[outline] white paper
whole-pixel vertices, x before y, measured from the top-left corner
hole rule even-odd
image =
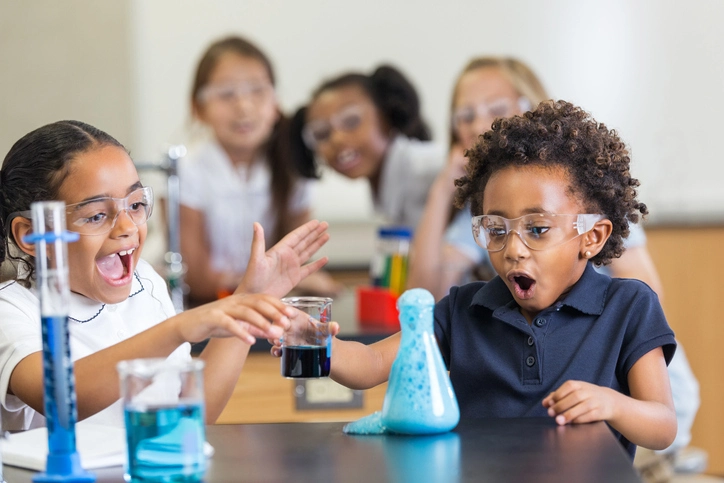
[[[81,465],[84,469],[93,469],[105,467],[123,465],[125,461],[125,432],[124,428],[86,424],[78,424],[76,428],[76,435],[77,449],[80,455]],[[11,434],[1,443],[2,459],[4,464],[39,471],[45,470],[48,450],[47,437],[47,430],[45,426],[27,431]]]
[[[82,467],[87,470],[124,465],[126,461],[126,451],[125,428],[79,423],[76,427],[76,441]],[[0,442],[0,448],[3,464],[25,468],[37,471],[45,471],[48,450],[47,441],[47,431],[45,427],[34,429],[9,435],[7,439]],[[211,457],[215,450],[207,441],[204,448],[204,453],[207,457]]]

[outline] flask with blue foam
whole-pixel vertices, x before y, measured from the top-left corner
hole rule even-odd
[[[392,366],[382,412],[382,424],[388,431],[405,434],[430,434],[446,432],[454,428],[459,421],[460,414],[456,398],[433,331],[433,318],[434,298],[431,293],[423,289],[412,289],[403,293],[397,302],[402,334],[397,356]]]
[[[44,405],[48,437],[48,454],[45,472],[35,474],[33,482],[94,482],[96,476],[82,469],[76,446],[75,426],[77,418],[76,399],[73,366],[70,357],[68,325],[68,312],[70,292],[67,259],[67,242],[78,240],[78,234],[66,231],[65,218],[65,204],[61,202],[36,202],[31,205],[34,232],[23,239],[35,244],[36,283],[40,306],[43,347]]]

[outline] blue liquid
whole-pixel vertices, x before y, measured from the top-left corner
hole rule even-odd
[[[282,376],[290,378],[311,378],[328,377],[330,372],[330,358],[327,352],[327,346],[288,346],[282,348],[282,358],[281,362],[282,372]]]
[[[180,482],[201,482],[206,469],[206,460],[204,455],[205,431],[203,416],[203,406],[199,404],[182,404],[172,407],[147,407],[143,408],[129,407],[125,408],[125,420],[127,431],[128,459],[126,480],[133,482],[175,483]]]
[[[459,410],[453,390],[433,332],[433,315],[434,299],[430,293],[422,289],[412,289],[405,292],[398,300],[399,316],[402,334],[397,356],[392,366],[382,411],[382,424],[388,431],[405,434],[431,434],[445,432],[454,428],[459,420]]]
[[[61,454],[69,455],[76,452],[75,424],[77,419],[76,399],[72,364],[70,360],[70,353],[67,316],[43,316],[41,320],[43,347],[43,364],[45,399],[44,405],[49,438],[49,452],[56,455]]]

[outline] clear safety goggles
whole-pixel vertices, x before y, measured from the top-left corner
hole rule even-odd
[[[329,120],[316,120],[308,122],[304,127],[302,133],[305,144],[309,149],[313,150],[320,144],[329,141],[332,135],[333,130],[349,132],[353,131],[359,127],[363,120],[364,114],[364,108],[359,105],[349,105],[330,117]]]
[[[517,102],[507,98],[500,98],[492,100],[488,102],[483,102],[473,105],[468,105],[462,106],[454,110],[452,118],[453,126],[458,127],[472,124],[478,118],[492,119],[502,117],[510,117],[517,113],[529,111],[531,107],[530,101],[524,97],[518,97]]]
[[[510,234],[514,231],[530,250],[545,250],[567,242],[593,229],[594,225],[606,217],[601,214],[559,214],[537,213],[525,215],[514,219],[509,219],[494,215],[484,215],[472,217],[472,227],[473,235],[477,244],[490,252],[496,252],[501,250],[505,247]]]
[[[110,232],[114,226],[120,213],[125,211],[133,223],[137,226],[143,225],[151,215],[154,202],[152,187],[144,187],[134,191],[124,198],[99,197],[78,203],[66,205],[66,226],[68,230],[84,235],[100,235]],[[8,217],[6,226],[10,226],[11,221],[17,216],[30,219],[33,212],[29,211],[15,212]]]
[[[236,102],[241,99],[250,100],[255,103],[260,103],[267,99],[274,93],[274,89],[271,83],[267,82],[247,81],[249,82],[217,84],[211,84],[207,85],[201,89],[197,97],[200,102],[216,101],[224,103],[229,103]]]

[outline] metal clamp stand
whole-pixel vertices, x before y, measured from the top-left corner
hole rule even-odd
[[[174,307],[177,313],[184,310],[184,291],[185,287],[183,279],[184,271],[180,249],[180,184],[178,174],[178,161],[188,153],[184,145],[176,145],[170,147],[161,163],[136,163],[137,170],[158,170],[165,174],[167,181],[167,235],[168,239],[167,250],[164,257],[166,266],[165,278],[167,282]]]

